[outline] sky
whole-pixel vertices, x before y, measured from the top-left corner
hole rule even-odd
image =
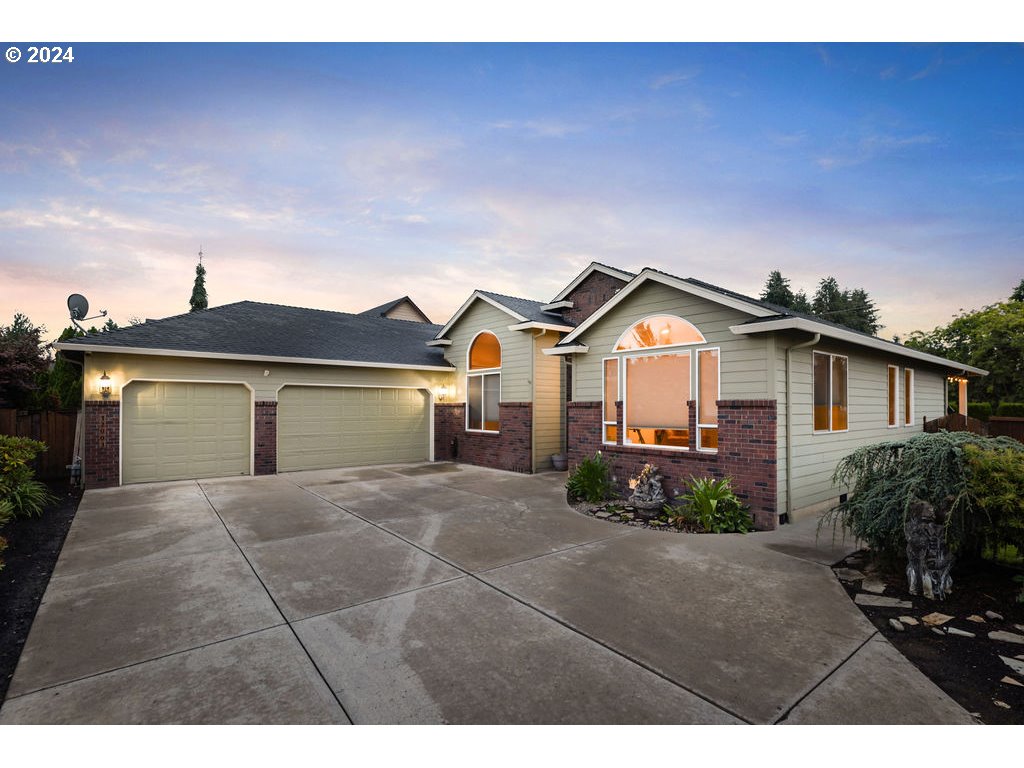
[[[811,295],[820,279],[832,274],[843,287],[864,287],[879,306],[884,338],[946,323],[955,313],[1006,298],[1024,275],[1024,46],[992,44],[292,44],[75,44],[73,63],[0,63],[0,324],[22,311],[54,338],[67,323],[66,297],[80,292],[119,323],[186,312],[201,246],[211,306],[247,300],[356,312],[407,294],[436,322],[444,323],[476,288],[547,301],[593,260],[635,272],[646,265],[756,296],[773,268]]]

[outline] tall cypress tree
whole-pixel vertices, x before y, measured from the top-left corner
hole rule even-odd
[[[196,275],[190,301],[190,312],[208,309],[208,298],[205,283],[205,279],[206,271],[202,264],[202,252],[200,249],[199,256],[199,262],[196,268]]]

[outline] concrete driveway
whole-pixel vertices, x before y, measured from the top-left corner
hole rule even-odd
[[[813,522],[746,536],[696,536],[640,530],[581,516],[564,504],[564,474],[525,476],[454,464],[430,464],[132,486],[86,493],[46,593],[0,715],[1,723],[943,723],[972,722],[969,716],[898,654],[850,602],[827,567],[850,549],[815,540]]]

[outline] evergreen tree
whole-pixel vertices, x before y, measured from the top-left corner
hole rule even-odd
[[[202,253],[200,251],[200,260],[196,268],[196,275],[190,301],[190,312],[208,309],[208,300],[205,282],[206,271],[201,262]]]
[[[811,305],[804,290],[799,290],[794,297],[794,302],[791,309],[808,314],[811,314]]]
[[[1024,279],[1022,279],[1010,297],[1010,301],[1019,301],[1024,302]]]
[[[761,300],[783,307],[790,308],[794,308],[795,297],[790,285],[790,281],[782,276],[780,270],[773,270],[769,275],[764,288],[760,295]]]
[[[27,316],[16,313],[10,326],[0,326],[0,401],[7,401],[19,408],[28,407],[39,388],[37,380],[40,375],[45,373],[49,367],[49,345],[42,342],[42,335],[47,330],[42,326],[34,326]]]
[[[43,391],[39,407],[75,410],[81,406],[82,392],[82,367],[66,360],[62,353],[58,353],[54,364],[40,383]],[[64,329],[58,341],[84,336],[84,333],[72,325]]]
[[[858,288],[847,292],[847,311],[843,320],[844,324],[853,329],[875,336],[882,325],[878,321],[878,310],[864,289]]]
[[[108,318],[102,327],[100,332],[106,332],[118,330],[119,326],[110,318]]]
[[[821,280],[812,300],[811,309],[814,314],[834,322],[843,322],[838,317],[847,309],[847,299],[834,277],[830,276]]]

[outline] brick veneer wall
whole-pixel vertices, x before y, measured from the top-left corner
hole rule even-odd
[[[120,436],[120,402],[116,400],[105,400],[101,401],[84,401],[83,406],[84,411],[83,462],[83,481],[86,488],[101,488],[117,486],[120,482],[119,472]]]
[[[599,271],[595,271],[576,287],[565,299],[573,302],[574,306],[570,309],[563,310],[562,316],[573,323],[578,324],[587,318],[610,299],[620,289],[625,286],[625,282]]]
[[[435,460],[442,461],[451,460],[493,468],[528,473],[532,472],[532,430],[533,408],[530,402],[501,402],[499,406],[500,433],[494,434],[465,431],[465,403],[437,403],[434,407]],[[457,456],[453,451],[454,440],[457,445]]]
[[[277,401],[255,401],[255,407],[254,442],[255,446],[254,459],[254,475],[276,474],[277,470]]]
[[[758,530],[770,530],[777,527],[777,456],[776,435],[777,409],[775,400],[718,400],[718,452],[695,451],[696,429],[695,402],[689,401],[690,451],[674,451],[622,444],[622,403],[617,403],[618,444],[614,446],[602,444],[602,402],[569,402],[567,419],[570,470],[582,460],[600,450],[611,463],[621,493],[628,498],[628,481],[645,462],[655,464],[665,478],[664,488],[670,497],[683,490],[691,476],[731,477],[736,494],[750,509]]]

